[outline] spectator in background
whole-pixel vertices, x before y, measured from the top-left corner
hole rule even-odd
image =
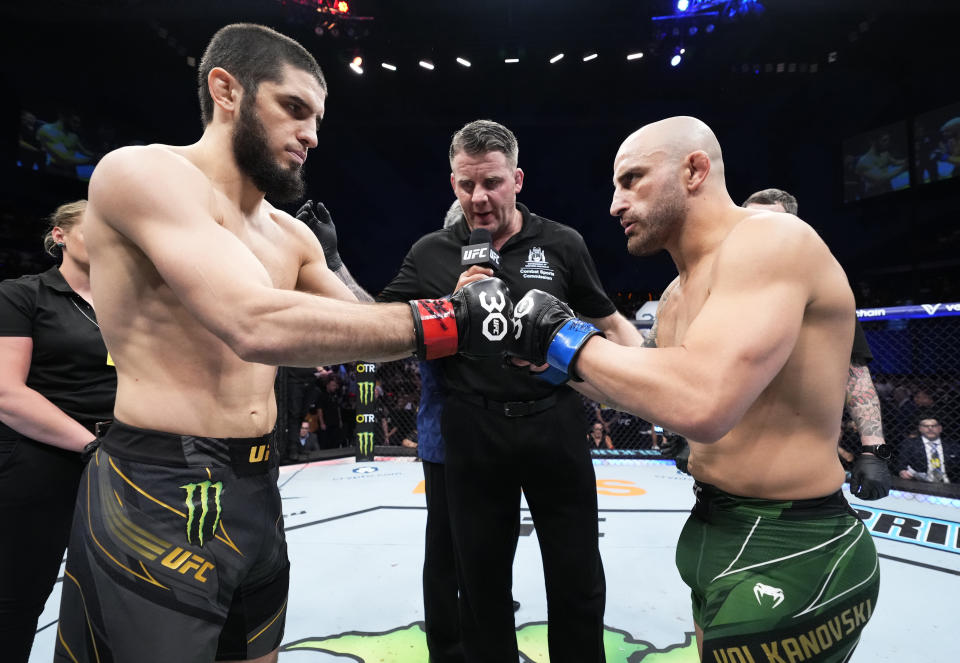
[[[286,441],[284,454],[292,458],[299,454],[299,422],[303,421],[308,413],[315,405],[320,392],[315,374],[316,368],[294,367],[283,367],[277,372],[282,376],[277,379],[283,380],[286,388]]]
[[[901,478],[934,483],[960,483],[960,442],[941,439],[942,427],[938,419],[930,417],[919,420],[918,430],[920,434],[918,438],[903,440],[898,449],[897,469]]]
[[[90,295],[89,264],[82,226],[86,200],[61,205],[51,217],[51,227],[43,242],[49,254],[62,257],[61,264],[42,273],[0,282],[0,533],[0,649],[4,662],[26,662],[34,639],[38,618],[55,583],[67,544],[82,470],[81,450],[97,437],[97,424],[111,419],[116,391],[116,373],[101,336]]]
[[[313,452],[319,450],[319,442],[316,434],[310,431],[310,423],[306,420],[301,423],[299,430],[298,447],[298,454],[300,458],[309,458]]]
[[[591,426],[590,430],[587,434],[587,440],[590,447],[598,449],[602,448],[609,449],[614,449],[614,445],[610,436],[605,431],[602,423],[598,422],[594,422]]]
[[[321,448],[328,449],[337,448],[345,444],[341,414],[341,398],[338,378],[332,374],[327,379],[317,401],[317,409],[321,443]]]

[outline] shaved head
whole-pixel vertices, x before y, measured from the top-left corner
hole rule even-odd
[[[628,154],[658,156],[672,160],[682,160],[690,154],[699,151],[705,152],[715,168],[722,167],[722,153],[718,140],[709,126],[697,118],[689,116],[676,116],[646,125],[633,133],[621,144],[617,156],[618,160],[622,155]]]

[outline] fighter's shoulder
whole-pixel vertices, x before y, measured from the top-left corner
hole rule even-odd
[[[775,260],[785,260],[792,256],[804,255],[823,246],[822,242],[814,229],[799,218],[791,214],[774,212],[752,212],[745,215],[733,228],[723,242],[721,248],[721,255],[729,258],[738,257],[756,261]]]
[[[140,146],[125,146],[108,153],[98,164],[91,179],[91,195],[102,192],[105,186],[109,193],[124,195],[145,195],[161,199],[176,191],[178,197],[188,196],[192,193],[207,195],[211,187],[209,180],[199,168],[195,165],[177,148],[155,144]]]

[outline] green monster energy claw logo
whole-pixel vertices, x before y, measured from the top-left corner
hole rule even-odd
[[[211,483],[209,480],[198,483],[192,483],[180,487],[186,490],[185,503],[188,509],[187,524],[187,543],[196,544],[202,547],[207,539],[212,538],[220,519],[221,511],[221,504],[220,500],[223,487],[222,482]],[[212,521],[208,526],[208,517],[210,513],[211,492],[215,509]],[[200,519],[195,518],[198,505],[200,509]],[[207,535],[205,540],[205,531]]]
[[[372,403],[374,395],[374,382],[366,381],[357,383],[359,393],[360,403],[366,405]]]
[[[373,452],[374,440],[374,432],[358,432],[357,436],[360,455],[364,456],[369,455]]]

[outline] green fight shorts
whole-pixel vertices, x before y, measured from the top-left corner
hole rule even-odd
[[[879,589],[878,557],[870,535],[840,492],[822,498],[790,501],[776,501],[735,496],[698,481],[694,488],[697,500],[679,539],[675,561],[681,576],[691,590],[694,620],[703,632],[703,663],[756,663],[847,662],[875,608]]]
[[[100,442],[100,448],[89,462],[81,479],[68,551],[54,661],[114,663],[149,662],[207,663],[213,660],[248,659],[266,655],[279,646],[284,630],[289,568],[277,480],[277,465],[270,438],[205,438],[144,430],[115,422]]]

